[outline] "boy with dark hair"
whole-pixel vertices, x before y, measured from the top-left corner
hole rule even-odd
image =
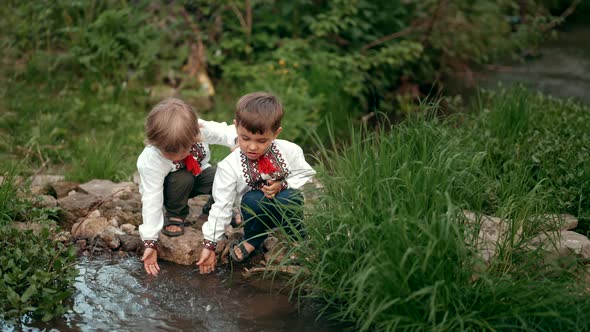
[[[277,138],[282,129],[281,122],[283,115],[283,108],[277,97],[265,92],[254,92],[241,97],[237,103],[234,123],[237,132],[239,149],[235,150],[217,165],[217,172],[214,179],[213,192],[214,203],[209,214],[208,220],[202,227],[204,239],[202,252],[198,264],[201,273],[209,273],[214,270],[216,261],[215,254],[216,242],[222,237],[226,225],[230,224],[232,217],[232,209],[235,200],[239,201],[244,225],[244,240],[231,243],[230,257],[235,261],[241,262],[264,241],[270,228],[292,226],[298,232],[302,233],[303,206],[303,196],[298,189],[311,179],[315,172],[305,159],[302,149],[294,143]]]

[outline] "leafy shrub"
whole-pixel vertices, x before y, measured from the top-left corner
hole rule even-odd
[[[49,229],[45,228],[38,234],[34,234],[33,231],[21,231],[9,225],[0,226],[0,244],[4,249],[0,255],[0,311],[6,317],[19,317],[23,315],[38,317],[45,321],[62,314],[70,307],[67,301],[73,292],[72,286],[78,271],[74,267],[76,255],[74,246],[68,247],[61,243],[54,243]]]
[[[93,75],[98,78],[119,80],[126,79],[129,71],[135,71],[140,73],[154,63],[159,44],[159,35],[155,26],[146,23],[150,16],[145,3],[131,6],[115,1],[106,1],[98,3],[88,3],[81,1],[51,1],[26,3],[12,2],[2,5],[1,12],[7,19],[3,28],[10,33],[3,34],[3,44],[22,57],[33,57],[39,51],[51,71],[60,69]]]
[[[70,46],[72,55],[83,67],[96,75],[110,78],[127,79],[128,70],[141,71],[149,67],[155,62],[159,44],[159,37],[154,26],[146,24],[149,14],[134,7],[124,7],[105,10],[91,23],[84,29],[80,30],[79,42]]]
[[[278,96],[285,108],[285,115],[283,121],[283,132],[280,137],[301,142],[306,140],[309,133],[315,131],[318,125],[320,110],[324,105],[322,95],[312,95],[307,81],[303,75],[298,72],[298,68],[288,63],[283,59],[279,59],[275,62],[269,62],[248,66],[236,62],[226,65],[227,71],[226,77],[231,81],[244,82],[235,88],[239,95],[260,90],[271,92]]]
[[[76,257],[75,248],[53,240],[55,232],[59,230],[48,217],[56,212],[51,210],[32,208],[31,204],[19,196],[13,177],[8,175],[0,185],[0,196],[1,200],[0,209],[0,245],[3,249],[0,253],[0,316],[7,318],[20,318],[25,315],[46,320],[66,312],[69,307],[67,300],[72,294],[72,287],[77,271],[73,265]],[[16,220],[24,220],[43,225],[42,229],[36,233],[31,230],[21,231],[12,224]]]

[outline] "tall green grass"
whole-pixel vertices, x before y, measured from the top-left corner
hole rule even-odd
[[[143,125],[145,116],[151,105],[144,91],[132,88],[128,89],[105,83],[95,83],[86,79],[75,86],[66,83],[28,84],[25,79],[18,76],[12,77],[2,93],[3,98],[0,105],[5,111],[0,114],[0,132],[6,139],[0,147],[0,169],[9,169],[16,166],[14,160],[20,160],[18,171],[20,175],[29,175],[37,172],[64,173],[73,180],[84,181],[99,178],[118,180],[129,178],[135,168],[135,162],[143,146]]]
[[[524,249],[527,243],[548,222],[538,218],[539,214],[560,212],[569,208],[557,195],[584,190],[584,181],[563,189],[555,186],[555,178],[563,175],[548,162],[542,170],[534,169],[529,154],[545,144],[529,140],[535,131],[543,130],[557,140],[552,146],[562,146],[555,159],[568,154],[569,136],[553,132],[553,125],[571,117],[573,112],[590,124],[590,113],[580,113],[581,106],[548,100],[523,90],[495,95],[491,108],[471,118],[465,119],[462,127],[430,119],[412,120],[383,131],[351,130],[349,144],[334,151],[323,147],[319,177],[323,186],[306,222],[309,235],[306,245],[294,246],[292,251],[310,275],[306,278],[293,279],[300,292],[325,300],[325,315],[354,324],[358,330],[421,331],[582,330],[590,326],[590,299],[580,280],[585,273],[579,262],[562,259],[557,264],[551,263],[543,253]],[[508,219],[510,231],[491,263],[486,266],[473,249],[476,228],[467,225],[462,214],[463,209],[483,212]],[[541,109],[554,118],[541,121],[535,115]]]

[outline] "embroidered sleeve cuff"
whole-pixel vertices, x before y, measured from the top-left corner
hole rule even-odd
[[[143,243],[144,248],[150,248],[156,250],[157,250],[157,240],[144,240]]]
[[[283,180],[281,184],[281,191],[288,189],[288,184],[286,180]]]
[[[204,248],[209,250],[214,251],[216,250],[217,243],[213,241],[207,240],[203,240],[202,244]]]

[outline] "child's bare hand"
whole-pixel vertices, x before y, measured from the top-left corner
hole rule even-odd
[[[268,180],[267,185],[262,187],[262,191],[266,197],[271,199],[275,197],[281,190],[281,183],[280,181]]]
[[[159,272],[160,268],[157,262],[157,250],[156,250],[152,248],[146,248],[143,255],[142,260],[144,264],[144,268],[145,270],[148,274],[156,276]]]
[[[207,274],[212,272],[215,270],[216,256],[215,252],[211,250],[203,248],[201,252],[200,258],[197,264],[199,266],[200,274]]]

